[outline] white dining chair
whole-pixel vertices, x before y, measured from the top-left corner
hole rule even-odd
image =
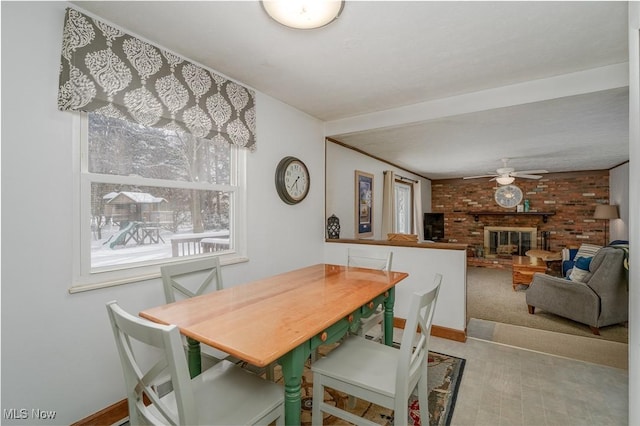
[[[402,338],[400,349],[383,345],[355,336],[351,336],[324,357],[311,365],[313,376],[313,396],[312,425],[321,425],[324,412],[358,425],[372,425],[376,424],[328,403],[324,401],[325,386],[349,395],[366,400],[383,407],[394,410],[394,423],[400,425],[407,424],[409,396],[417,389],[422,424],[428,424],[429,417],[427,376],[428,358],[428,344],[435,306],[442,278],[441,274],[436,274],[433,289],[414,293],[411,298],[409,312]]]
[[[161,325],[127,313],[113,300],[106,304],[124,374],[129,412],[129,424],[134,425],[241,425],[268,424],[275,421],[277,425],[284,425],[284,391],[282,387],[248,372],[228,361],[222,361],[190,380],[186,359],[182,347],[179,330],[175,325]],[[156,379],[169,376],[173,390],[163,395],[157,392]]]
[[[223,286],[219,257],[205,257],[207,258],[194,259],[176,262],[163,265],[160,269],[167,303],[171,303],[184,298],[189,298],[203,294],[208,289],[212,287],[216,290],[221,290]]]
[[[204,294],[206,290],[213,288],[214,292],[223,289],[221,269],[218,257],[206,257],[206,258],[186,260],[172,263],[161,266],[161,273],[166,303],[172,303],[187,298],[198,296]],[[202,369],[206,369],[224,359],[228,358],[229,354],[207,345],[200,344],[202,363]],[[183,335],[182,339],[185,349],[187,346],[186,339]]]
[[[390,271],[393,257],[393,252],[389,250],[378,250],[374,247],[367,247],[366,249],[352,248],[347,248],[347,265],[350,266],[381,270],[386,271]],[[384,332],[383,320],[384,312],[383,308],[380,304],[372,315],[366,318],[361,318],[359,328],[357,334],[365,337],[368,332],[378,325],[380,328],[379,341],[383,342]]]
[[[199,259],[188,260],[167,264],[160,267],[166,302],[171,303],[183,299],[201,295],[212,286],[216,292],[223,289],[223,284],[219,257],[207,257]],[[200,344],[202,368],[204,370],[224,359],[229,359],[229,354],[208,345]],[[270,364],[264,369],[267,379],[274,381],[274,364]],[[183,335],[183,341],[186,351],[187,345],[186,339]]]
[[[360,267],[379,270],[389,271],[392,263],[393,252],[389,250],[377,250],[374,246],[367,249],[351,248],[347,248],[347,266]],[[366,318],[360,318],[360,322],[358,330],[356,334],[363,337],[376,326],[380,326],[380,334],[375,337],[375,341],[384,342],[384,325],[383,320],[384,314],[384,310],[382,306],[378,306],[373,314]],[[311,355],[311,363],[315,362],[320,356],[317,348]],[[351,397],[348,404],[353,408],[355,405],[355,400]]]

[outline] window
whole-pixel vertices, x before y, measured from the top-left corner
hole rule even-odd
[[[395,223],[394,225],[396,233],[407,234],[411,234],[413,227],[413,186],[402,181],[396,180],[394,185],[395,207],[396,205]]]
[[[211,253],[228,257],[241,256],[243,244],[241,240],[243,223],[239,214],[242,210],[244,165],[244,152],[223,140],[199,139],[190,134],[148,127],[94,113],[82,113],[81,122],[79,181],[79,193],[78,270],[76,274],[79,285],[100,282],[120,282],[146,278],[154,270],[157,276],[158,264],[177,257],[200,256]]]

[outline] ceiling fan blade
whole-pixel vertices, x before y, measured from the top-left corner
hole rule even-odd
[[[517,177],[517,178],[534,179],[539,179],[543,177],[540,175],[519,174],[518,174]]]
[[[489,174],[487,175],[481,175],[475,176],[463,177],[463,179],[474,179],[478,178],[495,177],[499,175],[493,174]]]
[[[512,176],[516,176],[531,175],[541,173],[550,173],[546,170],[539,169],[541,170],[534,170],[516,171],[510,174],[514,175]]]

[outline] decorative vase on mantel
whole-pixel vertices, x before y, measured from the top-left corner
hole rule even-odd
[[[327,220],[327,234],[329,239],[339,239],[340,229],[340,227],[339,218],[332,214]]]

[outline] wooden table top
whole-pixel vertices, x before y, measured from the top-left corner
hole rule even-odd
[[[266,366],[376,297],[393,287],[409,274],[402,272],[390,272],[328,264],[318,264],[256,281],[142,311],[139,316],[158,323],[177,325],[183,334],[196,340],[224,351],[238,358],[257,366]]]
[[[544,261],[553,261],[562,260],[562,252],[553,252],[542,250],[533,249],[526,252],[525,255],[531,257],[536,257],[541,259]]]
[[[521,256],[512,256],[512,266],[516,267],[519,266],[533,266],[542,268],[546,268],[546,263],[541,259],[537,257]]]

